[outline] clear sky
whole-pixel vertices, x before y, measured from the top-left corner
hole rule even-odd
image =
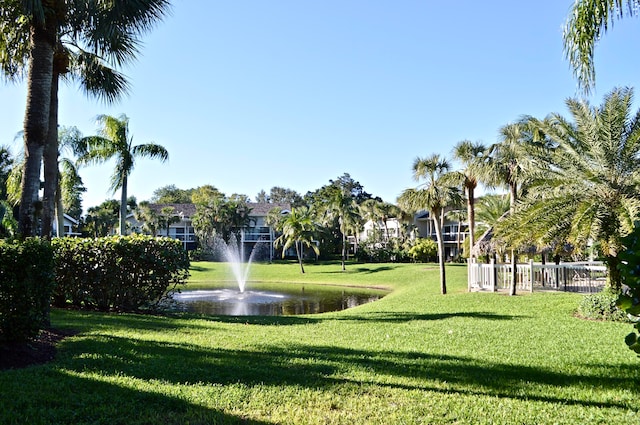
[[[95,117],[99,114],[128,115],[134,144],[154,142],[167,147],[171,159],[166,163],[140,158],[129,180],[129,193],[140,201],[149,199],[155,189],[172,183],[183,190],[210,183],[228,195],[239,193],[254,199],[258,191],[280,185],[305,195],[347,172],[370,193],[392,203],[405,188],[416,186],[410,173],[413,159],[436,153],[450,155],[453,145],[464,138],[489,144],[496,141],[498,129],[525,114],[542,118],[550,112],[566,113],[565,99],[580,95],[562,49],[562,28],[573,1],[567,0],[515,1],[511,0],[446,2],[431,0],[330,0],[316,1],[282,0],[263,1],[173,0],[172,14],[145,38],[141,57],[124,71],[133,85],[130,95],[111,107],[83,95],[75,85],[63,86],[60,93],[60,125],[77,127],[86,135],[96,134]],[[590,100],[597,105],[614,86],[630,86],[640,90],[640,60],[635,49],[640,39],[640,20],[631,18],[617,22],[596,49],[597,87]],[[0,82],[0,144],[10,144],[16,152],[21,145],[13,139],[22,126],[26,86]],[[83,205],[85,209],[120,195],[107,192],[112,163],[80,170],[87,188]]]

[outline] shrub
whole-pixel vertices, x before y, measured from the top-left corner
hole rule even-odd
[[[625,341],[629,348],[640,355],[640,319],[640,288],[640,228],[637,223],[632,233],[625,237],[622,241],[627,250],[619,254],[620,263],[618,267],[622,282],[626,288],[625,292],[621,294],[618,300],[617,305],[628,314],[636,318],[633,331],[626,336]]]
[[[157,238],[139,235],[96,238],[98,239],[58,238],[53,240],[55,259],[56,288],[54,294],[54,305],[59,306],[73,305],[80,308],[96,309],[100,310],[137,311],[157,308],[164,297],[187,279],[189,264],[188,255],[179,240],[168,238]]]
[[[427,262],[432,261],[437,258],[437,254],[438,250],[437,243],[431,239],[427,238],[420,238],[409,250],[409,254],[412,259],[417,262]]]
[[[617,291],[607,287],[600,292],[588,295],[583,298],[578,307],[578,314],[582,317],[588,319],[614,321],[628,321],[626,313],[616,306],[616,304],[619,294]]]
[[[0,241],[0,340],[26,340],[37,335],[39,331],[48,325],[50,300],[53,287],[53,258],[51,246],[47,241],[36,238],[29,238],[21,242],[14,242]]]

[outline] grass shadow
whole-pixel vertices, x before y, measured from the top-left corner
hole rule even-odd
[[[7,424],[27,423],[31,425],[58,424],[94,425],[99,424],[109,425],[114,424],[140,425],[157,424],[169,425],[196,424],[241,424],[266,425],[270,422],[259,421],[226,413],[219,409],[206,407],[189,401],[179,395],[171,396],[163,394],[151,385],[142,385],[144,389],[128,387],[118,380],[115,372],[106,374],[101,370],[99,375],[83,374],[80,370],[49,366],[32,367],[19,373],[20,379],[13,379],[14,373],[0,373],[0,405],[0,423]]]
[[[631,409],[630,401],[615,399],[600,400],[608,389],[623,390],[635,394],[640,383],[640,373],[630,365],[580,365],[579,370],[590,370],[588,375],[451,355],[383,350],[363,350],[328,346],[295,344],[267,345],[239,350],[183,343],[163,343],[145,340],[136,340],[106,335],[92,335],[83,339],[75,339],[65,344],[66,359],[62,359],[58,365],[74,374],[109,376],[123,375],[139,379],[173,383],[197,382],[206,385],[227,385],[240,383],[249,386],[259,385],[290,386],[319,389],[354,383],[386,386],[394,388],[539,401],[547,403],[572,404],[588,407],[607,407]],[[584,396],[594,388],[598,388],[598,392]],[[545,392],[543,388],[554,388],[553,393]],[[109,394],[97,394],[106,399]]]

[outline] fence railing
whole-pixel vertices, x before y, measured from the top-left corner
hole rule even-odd
[[[574,292],[598,292],[605,286],[607,274],[606,268],[602,262],[579,262],[555,264],[545,264],[529,262],[529,264],[516,264],[516,289],[520,291],[549,290],[554,290]],[[468,265],[468,291],[497,291],[509,289],[511,285],[512,273],[512,265],[505,263],[478,263],[472,260]]]

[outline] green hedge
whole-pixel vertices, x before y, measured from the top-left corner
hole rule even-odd
[[[29,238],[22,242],[16,241],[0,241],[0,340],[25,340],[37,335],[40,330],[48,325],[49,319],[49,309],[54,280],[53,275],[53,258],[51,246],[47,241],[36,238]]]
[[[73,238],[56,238],[51,242],[54,249],[56,287],[54,292],[53,305],[60,307],[72,305],[79,308],[94,309],[105,311],[137,311],[155,309],[168,292],[185,283],[188,276],[189,258],[180,241],[169,238],[157,238],[140,235],[106,237],[93,239]]]

